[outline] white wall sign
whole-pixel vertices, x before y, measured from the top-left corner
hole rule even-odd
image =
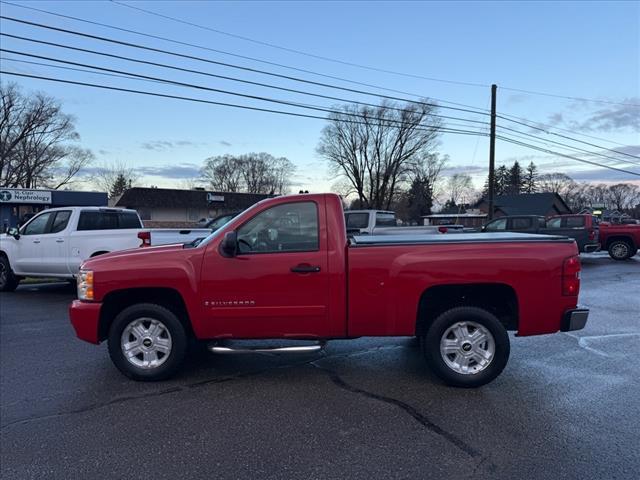
[[[20,203],[43,204],[51,204],[51,191],[15,189],[4,189],[0,188],[0,203]]]
[[[207,202],[224,202],[224,196],[222,195],[218,195],[211,193],[207,193]]]

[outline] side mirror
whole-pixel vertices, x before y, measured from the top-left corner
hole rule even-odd
[[[237,234],[234,230],[226,233],[220,245],[220,251],[223,256],[230,258],[236,256],[238,247]]]
[[[20,234],[18,229],[14,227],[12,228],[11,228],[7,231],[7,235],[9,235],[13,237],[17,240],[20,238]]]

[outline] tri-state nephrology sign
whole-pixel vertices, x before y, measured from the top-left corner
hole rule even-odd
[[[7,189],[0,188],[0,203],[11,203],[24,204],[28,203],[33,204],[51,204],[52,202],[51,191],[16,189]]]

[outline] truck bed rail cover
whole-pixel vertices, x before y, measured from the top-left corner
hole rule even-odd
[[[435,235],[431,234],[419,235],[354,235],[351,245],[356,246],[399,245],[428,244],[469,243],[514,243],[567,242],[572,242],[575,240],[563,236],[519,233],[506,232],[504,233],[462,233]]]

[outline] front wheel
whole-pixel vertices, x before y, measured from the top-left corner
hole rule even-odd
[[[142,381],[154,381],[163,380],[173,375],[179,368],[184,358],[187,347],[187,335],[184,327],[178,318],[169,310],[159,305],[153,304],[136,304],[125,309],[115,318],[109,330],[108,341],[109,354],[114,364],[123,374],[132,379]]]
[[[494,315],[483,309],[475,307],[456,307],[441,314],[432,324],[422,339],[423,354],[434,372],[439,377],[447,384],[458,387],[479,387],[492,381],[502,372],[508,361],[510,350],[509,338],[506,329]]]
[[[20,281],[19,277],[16,277],[12,270],[8,260],[4,255],[0,255],[0,291],[7,292],[14,291],[17,287]]]
[[[617,240],[610,243],[608,250],[610,257],[615,260],[625,260],[633,256],[633,249],[631,245],[627,241],[621,240]]]

